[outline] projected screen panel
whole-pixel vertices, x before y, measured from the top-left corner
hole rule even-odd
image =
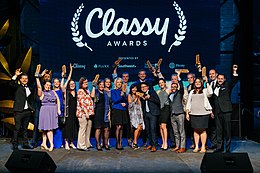
[[[187,68],[191,71],[196,71],[195,64],[195,55],[199,52],[202,64],[208,68],[214,68],[219,61],[219,1],[215,0],[211,1],[201,0],[183,0],[175,1],[167,0],[163,1],[151,0],[117,0],[105,1],[97,0],[93,1],[87,0],[78,1],[64,0],[40,0],[41,14],[41,39],[40,62],[44,68],[52,69],[54,76],[60,77],[61,65],[72,63],[74,68],[73,78],[76,80],[83,76],[93,79],[95,74],[99,73],[101,78],[110,77],[113,71],[112,63],[119,58],[123,59],[118,67],[119,76],[123,72],[128,71],[132,80],[136,80],[139,69],[147,69],[146,60],[150,60],[153,65],[157,63],[159,58],[164,58],[161,66],[161,70],[165,77],[169,78],[176,68]]]

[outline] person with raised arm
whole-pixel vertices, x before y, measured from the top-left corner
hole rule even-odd
[[[53,130],[58,128],[58,117],[61,113],[60,108],[60,101],[58,96],[55,91],[51,90],[51,82],[49,81],[45,81],[43,86],[43,90],[42,88],[39,77],[40,68],[38,68],[41,65],[38,65],[35,73],[37,88],[38,89],[37,93],[41,101],[41,106],[39,114],[39,124],[38,129],[42,131],[42,140],[41,149],[52,151],[54,147],[53,136]],[[50,146],[48,149],[47,145],[47,139],[49,140]]]
[[[13,108],[14,116],[15,127],[13,132],[12,145],[13,150],[17,150],[19,142],[18,139],[19,132],[22,131],[23,133],[23,146],[21,146],[25,149],[33,149],[33,146],[30,145],[28,141],[28,127],[31,116],[34,111],[33,104],[33,98],[32,89],[28,87],[28,75],[22,72],[20,67],[19,69],[16,69],[15,74],[12,78],[10,82],[10,84],[15,90],[15,95]]]
[[[70,63],[70,71],[67,79],[64,85],[64,80],[61,81],[61,86],[65,89],[64,98],[64,103],[65,107],[64,112],[64,117],[61,117],[61,119],[63,118],[62,122],[61,122],[63,126],[62,127],[62,138],[64,139],[65,143],[65,148],[66,150],[70,150],[70,148],[76,149],[76,147],[73,142],[77,137],[78,122],[76,117],[77,97],[75,81],[71,79],[72,74],[73,70],[73,67]],[[62,76],[65,76],[65,72],[63,69]]]
[[[213,94],[214,102],[214,106],[215,110],[214,115],[216,124],[217,136],[217,147],[214,152],[223,152],[225,147],[227,153],[231,152],[230,151],[231,137],[231,119],[233,108],[232,109],[231,94],[232,90],[235,85],[238,81],[238,75],[237,71],[238,67],[237,65],[233,65],[233,71],[232,80],[229,82],[226,81],[226,78],[224,74],[218,74],[217,79],[217,85],[215,89],[214,90],[214,96]],[[224,135],[226,139],[226,142],[225,142]],[[224,148],[224,143],[226,144]]]

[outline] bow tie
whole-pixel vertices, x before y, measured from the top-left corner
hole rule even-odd
[[[23,87],[27,87],[27,85],[22,85]]]
[[[223,87],[223,84],[219,85],[221,84],[217,84],[217,87]]]

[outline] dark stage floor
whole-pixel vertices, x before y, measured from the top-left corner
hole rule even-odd
[[[94,172],[98,173],[105,172],[120,172],[124,173],[131,172],[155,172],[159,173],[161,172],[165,173],[172,172],[184,173],[190,172],[197,173],[201,172],[200,167],[204,154],[198,153],[193,153],[191,149],[184,153],[178,154],[169,150],[165,151],[159,150],[154,153],[144,150],[143,147],[135,151],[126,146],[124,150],[120,151],[114,148],[115,139],[112,138],[110,144],[112,148],[110,151],[103,150],[98,152],[95,148],[91,148],[90,151],[80,151],[71,149],[69,152],[63,148],[55,149],[51,152],[42,150],[39,147],[29,151],[42,152],[47,152],[57,166],[56,171],[57,173],[68,172],[76,172],[80,173],[87,172],[89,173]],[[260,173],[260,144],[249,140],[244,140],[232,139],[232,153],[247,153],[249,157],[255,173]],[[10,139],[0,138],[0,173],[6,173],[10,171],[4,166],[12,153],[10,142]],[[94,144],[94,139],[91,138],[92,144]],[[126,144],[126,139],[124,139],[124,144]]]

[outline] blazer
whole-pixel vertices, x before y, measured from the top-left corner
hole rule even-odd
[[[18,80],[17,79],[15,80],[12,79],[9,84],[10,84],[11,87],[15,89],[15,95],[13,109],[14,112],[22,112],[24,109],[26,101],[27,101],[28,107],[29,110],[34,111],[33,104],[33,100],[34,100],[33,96],[33,92],[31,88],[29,88],[30,92],[31,92],[29,96],[27,98],[26,95],[25,87],[24,87],[20,84],[18,84]]]
[[[223,112],[232,112],[233,108],[232,109],[231,94],[232,90],[235,85],[238,81],[238,76],[233,76],[231,81],[230,82],[226,82],[226,80],[221,87],[220,85],[219,93],[217,97],[215,94],[213,95],[214,99],[214,105],[215,111],[216,113]]]
[[[150,99],[148,101],[148,106],[151,114],[155,116],[158,116],[160,113],[160,101],[159,97],[155,91],[153,90],[149,90],[148,93],[150,95]],[[146,114],[146,102],[143,98],[142,100],[141,98],[142,108],[144,115]]]

